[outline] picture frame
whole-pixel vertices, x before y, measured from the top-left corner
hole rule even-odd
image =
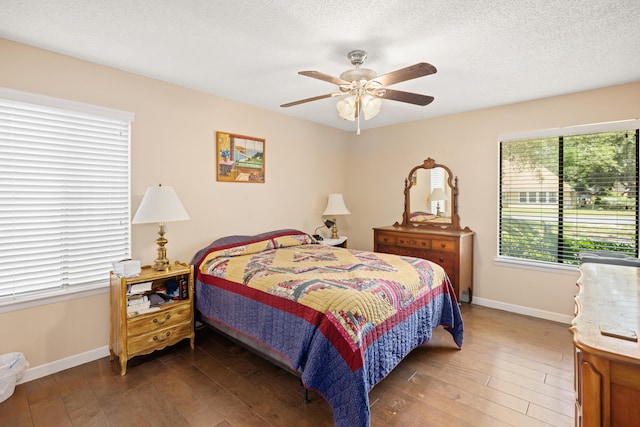
[[[219,131],[216,131],[216,173],[217,181],[226,182],[265,183],[265,139]]]

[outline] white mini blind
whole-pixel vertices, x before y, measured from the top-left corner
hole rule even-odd
[[[503,138],[500,143],[499,256],[531,261],[571,264],[579,264],[579,252],[599,251],[614,252],[638,257],[639,212],[638,196],[639,174],[639,121],[619,122],[541,132],[530,138]]]
[[[129,160],[129,136],[130,122],[125,115],[118,117],[30,103],[0,98],[0,302],[52,291],[70,291],[107,285],[112,261],[130,257]]]
[[[430,189],[430,193],[436,188],[440,188],[445,189],[445,170],[439,167],[437,168],[431,169]],[[440,201],[430,201],[430,212],[437,212]],[[445,201],[441,203],[447,203]]]

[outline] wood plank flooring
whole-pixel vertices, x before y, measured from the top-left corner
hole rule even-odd
[[[206,426],[333,426],[330,406],[318,395],[310,393],[311,403],[303,404],[303,390],[297,378],[258,357],[205,327],[196,332],[196,350],[190,350],[187,340],[163,351],[132,359],[129,363],[126,376],[120,377],[118,362],[104,358],[17,386],[13,396],[0,405],[0,426],[169,426],[173,427]],[[462,304],[465,332],[463,350],[458,350],[449,334],[439,327],[431,342],[414,350],[392,373],[370,392],[371,426],[574,426],[573,366],[571,337],[567,325],[473,305]]]

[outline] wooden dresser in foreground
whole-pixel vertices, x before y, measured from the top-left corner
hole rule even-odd
[[[135,356],[147,354],[174,344],[189,337],[192,350],[195,339],[193,301],[193,266],[180,263],[173,263],[168,271],[156,271],[150,266],[143,266],[140,275],[130,278],[123,278],[116,275],[112,272],[110,276],[110,361],[118,355],[121,367],[121,376],[126,374],[127,361]],[[148,286],[153,290],[169,286],[169,281],[186,286],[180,300],[165,302],[152,311],[146,311],[143,307],[139,313],[134,310],[127,310],[129,300],[140,297],[131,295],[127,290],[132,285]]]
[[[442,266],[453,284],[458,303],[463,293],[467,292],[470,303],[473,295],[473,240],[474,232],[467,230],[456,230],[397,225],[374,228],[374,251],[426,259],[434,262]]]
[[[640,425],[640,345],[637,340],[640,324],[640,268],[636,267],[591,263],[585,263],[580,266],[579,291],[576,297],[576,315],[571,324],[575,353],[576,426],[585,426],[620,427]]]

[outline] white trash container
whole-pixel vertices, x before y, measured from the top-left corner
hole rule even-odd
[[[29,364],[21,352],[14,352],[0,355],[0,404],[13,395],[16,384],[22,377]]]

